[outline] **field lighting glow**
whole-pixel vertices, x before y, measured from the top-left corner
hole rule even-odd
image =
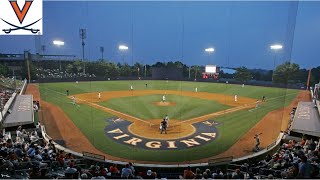
[[[274,50],[278,50],[283,48],[283,46],[279,44],[275,44],[273,45],[272,46],[271,44],[270,49]]]
[[[128,50],[128,46],[123,45],[119,45],[118,49],[119,47],[119,50]]]
[[[53,44],[59,46],[63,46],[64,44],[64,42],[60,40],[55,40],[54,39]]]
[[[206,47],[205,52],[214,52],[214,48],[207,48]]]

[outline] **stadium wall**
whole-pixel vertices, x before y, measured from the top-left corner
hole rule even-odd
[[[152,67],[152,79],[159,80],[164,80],[168,79],[173,80],[182,80],[183,78],[183,69],[181,68],[174,68],[156,67]]]
[[[77,78],[43,78],[36,80],[32,80],[32,83],[44,83],[65,82],[73,82],[80,81],[78,82],[85,81],[99,81],[118,80],[165,80],[163,79],[156,79],[152,77],[140,77],[142,78],[134,77],[120,77],[116,78],[100,77],[79,77]],[[301,84],[274,84],[270,82],[262,81],[250,81],[245,83],[245,85],[249,85],[267,87],[285,88],[292,89],[304,89],[303,85]],[[225,84],[228,82],[228,84],[237,84],[242,85],[243,83],[242,82],[238,82],[234,80],[222,79],[218,80],[210,79],[197,79],[196,81],[193,79],[185,78],[181,78],[183,79],[167,79],[170,80],[186,81],[195,82],[220,83]]]

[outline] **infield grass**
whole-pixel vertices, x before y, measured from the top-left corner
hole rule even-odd
[[[150,161],[173,162],[181,162],[199,159],[213,156],[223,152],[229,148],[242,136],[269,112],[286,106],[294,99],[299,91],[287,89],[262,87],[246,86],[243,89],[240,85],[209,83],[181,82],[173,81],[165,82],[167,81],[109,81],[107,82],[92,82],[66,83],[46,83],[40,84],[40,91],[42,100],[52,103],[62,108],[67,115],[78,127],[86,136],[95,147],[111,155],[130,159]],[[223,124],[218,126],[219,136],[211,143],[200,147],[182,150],[147,150],[120,144],[105,136],[104,128],[109,124],[104,120],[112,115],[87,105],[83,105],[76,107],[71,104],[71,100],[66,97],[65,92],[67,88],[72,94],[102,91],[107,91],[128,90],[133,83],[134,89],[146,89],[145,83],[148,83],[148,89],[166,89],[182,91],[193,91],[196,86],[198,90],[207,92],[243,96],[259,99],[263,95],[267,97],[267,101],[260,108],[250,112],[246,110],[239,111],[215,118],[213,119]],[[275,127],[274,130],[275,135],[279,134],[280,127]],[[130,104],[127,106],[130,108]]]
[[[162,100],[162,95],[146,95],[144,96],[135,96],[119,98],[115,98],[108,101],[101,102],[99,104],[110,108],[145,120],[152,119],[159,119],[164,118],[167,114],[171,119],[184,120],[201,116],[207,114],[231,108],[231,106],[224,105],[217,102],[190,97],[174,95],[166,95],[167,102],[174,102],[177,104],[174,106],[158,106],[153,103],[158,102]]]

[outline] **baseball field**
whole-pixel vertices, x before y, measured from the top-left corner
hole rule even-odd
[[[219,83],[209,83],[174,81],[150,81],[139,80],[135,81],[106,81],[92,82],[42,83],[36,86],[40,92],[41,104],[44,108],[40,114],[46,126],[52,126],[47,128],[48,134],[56,140],[65,140],[65,146],[78,151],[85,151],[89,148],[83,149],[87,145],[76,137],[81,137],[89,141],[89,145],[93,146],[94,152],[104,154],[108,158],[116,160],[122,159],[143,162],[188,162],[199,161],[214,157],[226,155],[237,155],[236,149],[243,152],[242,146],[246,146],[245,151],[250,154],[254,144],[253,133],[262,133],[262,149],[275,139],[284,126],[282,121],[288,117],[288,107],[298,98],[302,91],[289,89],[238,85]],[[167,114],[169,118],[169,125],[166,133],[160,134],[159,124]],[[246,135],[250,142],[241,142]],[[265,101],[261,101],[263,96],[267,97]],[[256,126],[263,121],[264,125]],[[234,147],[240,142],[240,146]],[[57,108],[51,111],[50,108]],[[252,131],[249,136],[248,131]]]

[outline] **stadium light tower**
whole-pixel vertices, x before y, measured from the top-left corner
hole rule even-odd
[[[270,45],[270,50],[274,51],[275,52],[274,57],[274,64],[273,71],[275,71],[276,62],[276,58],[277,52],[281,50],[283,47],[281,44],[272,44],[274,45]],[[272,77],[272,82],[273,80],[273,75]]]
[[[208,53],[208,65],[209,63],[210,56],[215,50],[215,49],[211,47],[208,48],[207,49],[206,47],[205,52]]]
[[[122,52],[122,59],[124,65],[124,56],[123,52],[125,52],[129,49],[128,46],[124,45],[119,45],[118,49],[119,49],[120,52]]]
[[[82,50],[82,61],[84,66],[83,71],[84,75],[86,72],[85,70],[86,68],[84,60],[85,59],[84,56],[85,41],[83,40],[85,40],[87,36],[86,33],[86,29],[82,28],[80,28],[79,31],[79,35],[81,40]]]
[[[104,51],[104,47],[102,46],[100,46],[101,58],[102,61],[104,57],[103,58]]]
[[[65,42],[60,40],[54,40],[53,43],[53,45],[57,46],[59,48],[62,46],[64,46]],[[61,59],[59,58],[60,59],[59,62],[59,69],[61,73],[61,68],[62,70],[61,65]]]

